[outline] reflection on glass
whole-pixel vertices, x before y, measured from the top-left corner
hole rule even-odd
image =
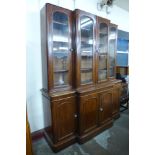
[[[53,14],[53,18],[54,22],[56,22],[68,25],[68,16],[64,13],[60,12],[56,12]]]
[[[58,24],[60,23],[54,23],[53,21],[53,41],[54,41],[68,42],[68,25]]]
[[[55,86],[66,85],[68,84],[68,72],[55,72],[54,75],[54,84]]]
[[[68,16],[64,13],[59,12],[55,12],[53,15],[53,26],[52,24],[53,30],[53,59],[54,57],[53,61],[54,77],[54,86],[68,85],[68,79],[69,61],[69,31],[68,20]]]
[[[81,70],[81,83],[83,84],[92,82],[92,70],[91,69],[89,70],[83,70],[85,69]]]
[[[107,60],[108,44],[108,28],[107,24],[103,23],[100,23],[99,28],[99,51],[97,52],[99,52],[98,56],[99,54],[99,59],[98,64],[99,62],[98,69],[98,80],[101,81],[106,79],[107,77]]]
[[[54,66],[54,70],[56,71],[60,70],[58,71],[67,70],[68,70],[68,64],[69,66],[68,61],[68,53],[58,53],[54,52],[53,54],[54,58],[54,64],[53,64]]]
[[[93,35],[93,23],[92,19],[86,16],[82,16],[80,20],[81,30],[81,83],[84,84],[92,82],[92,77],[93,75],[92,76],[93,59],[93,38],[94,40]]]
[[[109,40],[110,38],[109,43],[109,57],[110,71],[110,77],[113,77],[115,73],[114,74],[115,62],[115,51],[116,37],[116,28],[115,27],[111,27],[110,29],[110,33]]]

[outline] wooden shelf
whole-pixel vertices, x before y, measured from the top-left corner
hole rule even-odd
[[[105,69],[97,69],[99,70],[103,70],[107,71],[107,68],[103,68]]]
[[[92,68],[83,68],[82,67],[81,72],[91,72],[92,70]]]
[[[104,36],[108,36],[109,35],[101,32],[98,33],[101,34]]]
[[[53,21],[53,25],[54,23],[67,26],[69,25],[67,24],[56,21]]]
[[[68,72],[68,70],[58,70],[54,71],[54,73],[59,73]]]

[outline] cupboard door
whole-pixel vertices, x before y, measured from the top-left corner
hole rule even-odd
[[[68,78],[69,64],[70,63],[69,56],[69,28],[68,17],[65,13],[59,12],[54,12],[53,15],[53,59],[54,77],[54,86],[68,85],[69,83]]]
[[[115,26],[112,25],[114,24],[111,24],[109,38],[109,77],[115,77],[115,68],[116,64],[115,60],[116,48],[117,34],[117,27]]]
[[[71,97],[57,101],[54,101],[53,110],[53,123],[54,127],[53,136],[54,136],[56,141],[60,141],[71,136],[74,136],[76,129],[77,119],[76,104],[75,97]]]
[[[99,123],[102,124],[103,124],[108,121],[112,119],[112,90],[110,90],[99,94],[100,107],[99,108]]]
[[[113,94],[113,114],[114,114],[119,112],[120,104],[120,92],[121,90],[120,89],[122,88],[118,87],[114,87]]]
[[[105,81],[107,79],[108,73],[108,45],[109,23],[111,21],[98,17],[97,16],[98,21],[97,19],[97,44],[96,42],[97,46],[97,64],[96,62],[97,68],[97,81],[100,82]]]
[[[96,16],[85,12],[80,10],[76,10],[76,46],[77,58],[76,56],[77,62],[76,60],[77,65],[76,67],[77,75],[76,73],[77,82],[76,82],[78,87],[87,85],[91,85],[95,83],[95,51],[96,33],[95,35],[96,27]]]
[[[79,123],[80,127],[80,131],[81,133],[85,133],[90,131],[97,127],[98,123],[98,98],[96,94],[92,94],[90,95],[89,95],[81,97],[80,106],[80,125]]]
[[[48,5],[47,18],[47,28],[48,32],[47,36],[48,50],[47,48],[48,54],[48,75],[49,85],[50,89],[56,89],[64,87],[68,88],[72,86],[72,37],[72,13],[70,10],[64,9],[61,8],[56,6]]]

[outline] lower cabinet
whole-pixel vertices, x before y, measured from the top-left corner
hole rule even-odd
[[[77,121],[77,115],[75,97],[67,97],[69,98],[64,98],[59,100],[53,101],[53,120],[53,136],[56,142],[60,141],[71,136],[74,136],[76,131]]]
[[[96,89],[90,92],[90,91],[79,92],[65,95],[59,95],[50,97],[49,102],[51,106],[51,120],[50,135],[45,130],[45,136],[48,142],[51,146],[54,152],[56,152],[76,142],[83,143],[106,129],[111,126],[113,122],[113,118],[119,117],[119,106],[120,92],[121,88],[119,84],[115,84],[110,86]]]
[[[87,95],[81,95],[79,98],[79,105],[78,103],[79,109],[79,135],[78,139],[80,143],[82,143],[93,137],[95,135],[102,131],[106,128],[112,125],[112,103],[113,93],[112,89],[108,89],[106,90],[94,93]]]
[[[52,148],[54,152],[57,152],[62,149],[76,142],[76,138],[77,122],[77,111],[76,96],[74,95],[70,95],[66,96],[62,96],[52,97],[51,102],[50,100],[51,110],[51,132],[47,132],[49,131],[45,130],[45,137],[48,143]]]

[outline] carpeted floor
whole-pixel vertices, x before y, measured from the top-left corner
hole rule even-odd
[[[77,144],[77,143],[57,153],[54,153],[48,145],[44,138],[41,139],[37,141],[33,142],[33,149],[34,155],[129,155],[129,114],[128,110],[125,111],[120,113],[120,118],[115,121],[112,127],[106,130],[100,134],[84,144],[81,145]]]

